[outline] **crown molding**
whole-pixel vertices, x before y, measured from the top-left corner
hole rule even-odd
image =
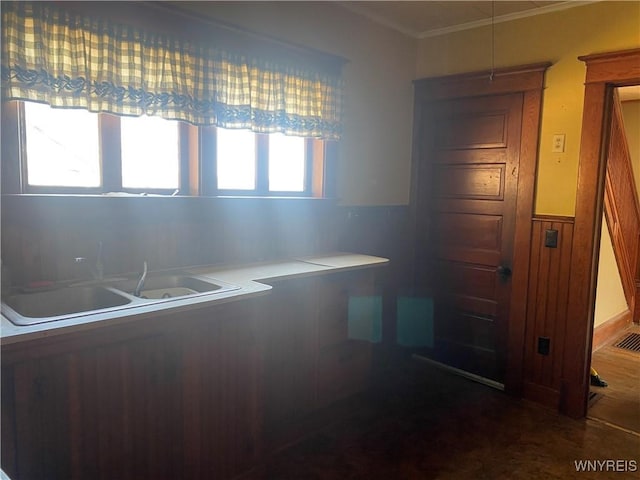
[[[382,15],[370,11],[363,7],[358,6],[357,2],[337,2],[338,5],[356,14],[415,39],[424,39],[476,28],[486,26],[493,24],[502,23],[529,17],[568,9],[589,4],[601,2],[605,0],[568,0],[561,3],[530,9],[525,11],[512,13],[495,17],[492,22],[491,18],[466,23],[452,26],[422,31],[417,31],[399,23],[389,19]]]
[[[600,2],[604,0],[569,0],[564,2],[543,7],[536,8],[495,17],[492,22],[491,18],[465,23],[463,24],[420,32],[416,38],[421,39],[433,37],[447,34],[476,28],[515,20],[564,10],[589,4]]]

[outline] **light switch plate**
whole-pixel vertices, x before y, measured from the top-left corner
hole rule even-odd
[[[553,137],[552,152],[555,153],[563,153],[565,150],[565,134],[554,134]]]

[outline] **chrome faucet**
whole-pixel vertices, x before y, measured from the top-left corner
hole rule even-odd
[[[134,296],[139,297],[140,297],[142,289],[143,289],[147,274],[148,268],[147,263],[145,260],[143,263],[143,271],[141,276],[133,293]]]
[[[98,246],[95,265],[93,267],[89,266],[89,270],[93,279],[101,281],[104,279],[104,274],[103,251],[103,242],[99,240]],[[76,264],[86,264],[88,258],[82,257],[75,257],[74,260]]]

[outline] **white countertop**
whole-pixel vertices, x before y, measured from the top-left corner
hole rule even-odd
[[[16,326],[2,315],[0,319],[0,343],[4,345],[40,338],[131,322],[143,318],[165,313],[186,310],[205,306],[231,302],[267,293],[272,287],[265,283],[271,280],[281,280],[369,267],[386,264],[388,259],[366,255],[339,252],[288,260],[242,265],[219,265],[183,268],[178,270],[191,274],[208,277],[240,287],[239,289],[213,294],[187,297],[169,302],[151,303],[127,307],[113,311],[83,315],[67,319],[42,323],[26,326]]]

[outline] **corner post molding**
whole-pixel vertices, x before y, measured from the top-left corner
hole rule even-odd
[[[566,331],[572,333],[566,336],[563,351],[563,366],[560,411],[576,419],[586,416],[589,388],[589,369],[590,365],[599,243],[599,233],[601,228],[606,162],[606,151],[608,146],[612,95],[614,87],[640,84],[640,49],[622,51],[596,54],[578,57],[586,66],[584,106],[579,160],[574,233],[572,247],[569,294],[567,310]]]

